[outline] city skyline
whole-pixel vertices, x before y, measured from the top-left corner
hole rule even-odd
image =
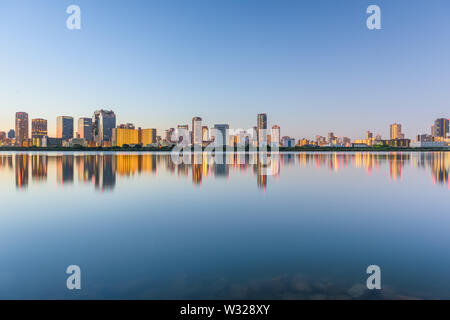
[[[325,139],[324,142],[339,144],[344,144],[348,142],[365,143],[370,140],[380,140],[384,137],[377,132],[374,138],[374,133],[369,130],[365,131],[365,138],[354,139],[328,131],[328,139],[317,133],[314,138],[302,137],[292,137],[284,134],[279,124],[268,125],[267,113],[257,113],[256,126],[248,126],[248,128],[234,128],[227,124],[204,125],[203,118],[196,116],[192,117],[191,127],[187,125],[179,124],[160,130],[155,128],[143,129],[134,123],[120,123],[117,119],[114,111],[101,109],[94,112],[93,118],[81,117],[77,119],[70,116],[57,116],[56,121],[57,127],[54,136],[48,133],[48,123],[47,119],[30,117],[27,112],[21,111],[15,113],[15,137],[21,144],[26,136],[31,140],[35,138],[41,139],[45,136],[53,138],[58,138],[66,141],[73,138],[100,143],[107,141],[113,142],[114,130],[122,130],[122,141],[125,134],[124,130],[132,130],[139,134],[139,140],[136,135],[137,141],[141,141],[142,133],[151,130],[150,137],[144,139],[155,144],[157,136],[164,140],[173,141],[172,136],[176,131],[177,137],[183,137],[190,133],[192,145],[199,145],[213,137],[212,129],[219,130],[223,136],[223,146],[228,143],[229,133],[224,130],[245,130],[240,132],[249,133],[252,128],[257,135],[255,140],[263,144],[271,144],[268,140],[275,136],[279,144],[285,138],[293,140],[293,144],[300,144],[302,139],[309,142]],[[437,118],[426,132],[417,132],[413,137],[407,137],[403,130],[401,123],[390,123],[389,128],[389,135],[384,140],[408,139],[412,141],[433,141],[433,137],[449,139],[449,118]],[[2,131],[0,127],[0,132],[4,132],[7,138],[14,129]],[[262,131],[266,134],[261,135]],[[170,136],[166,135],[170,132]]]
[[[139,126],[156,128],[160,131],[191,119],[194,112],[210,123],[227,123],[238,129],[254,123],[254,114],[264,111],[271,116],[269,126],[280,124],[285,135],[309,138],[332,131],[341,136],[361,139],[366,129],[389,137],[389,125],[396,122],[403,123],[405,135],[411,137],[420,132],[429,132],[429,125],[422,120],[446,117],[449,103],[450,63],[445,57],[450,55],[450,45],[441,40],[450,36],[450,23],[445,15],[448,2],[442,1],[432,6],[426,3],[408,3],[408,11],[414,22],[403,14],[404,6],[400,3],[377,1],[383,11],[383,28],[374,32],[365,27],[367,1],[339,4],[332,1],[301,2],[287,1],[281,5],[265,1],[238,2],[234,1],[209,3],[205,1],[136,2],[127,8],[128,15],[123,15],[123,4],[82,1],[77,2],[82,9],[83,21],[81,30],[71,31],[65,27],[65,5],[56,2],[40,3],[29,1],[5,3],[0,14],[0,35],[9,43],[0,54],[0,65],[4,71],[0,76],[0,127],[4,132],[14,127],[12,116],[13,110],[27,110],[31,118],[55,119],[62,114],[69,114],[77,120],[101,106],[116,110],[122,124],[140,120]],[[48,125],[49,134],[56,131],[56,125],[52,119]],[[171,24],[177,20],[177,28]]]

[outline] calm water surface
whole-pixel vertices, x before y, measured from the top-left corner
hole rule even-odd
[[[36,299],[72,298],[179,299],[344,299],[361,298],[390,299],[413,298],[450,298],[450,152],[430,153],[314,153],[284,154],[272,158],[270,165],[263,165],[248,155],[225,155],[228,164],[214,164],[206,154],[191,156],[191,164],[174,164],[167,154],[49,153],[0,153],[0,298]],[[371,263],[381,267],[383,289],[377,292],[365,290],[366,269]],[[66,290],[66,268],[74,263],[82,269],[82,291]]]

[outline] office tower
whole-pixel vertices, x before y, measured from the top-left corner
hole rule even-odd
[[[68,140],[73,138],[74,134],[73,125],[74,127],[74,121],[73,117],[65,116],[61,116],[57,117],[57,126],[56,137],[61,139],[64,140]]]
[[[436,119],[433,126],[432,127],[432,131],[431,133],[433,137],[439,137],[446,138],[449,132],[449,119],[441,118],[437,119]]]
[[[128,128],[119,126],[119,127],[112,130],[113,134],[112,135],[112,145],[115,146],[122,147],[125,145],[137,145],[139,144],[145,147],[145,146],[156,143],[157,139],[157,133],[156,129],[140,129],[142,128],[135,129],[131,126]]]
[[[15,116],[15,134],[16,142],[19,146],[23,146],[25,141],[26,142],[27,142],[29,138],[29,131],[28,114],[24,112],[17,112]]]
[[[328,135],[328,142],[331,143],[335,140],[336,137],[335,136],[333,132],[329,132]]]
[[[83,139],[89,142],[93,140],[93,132],[92,119],[90,118],[79,118],[78,123],[78,127],[77,131],[79,135],[79,138]]]
[[[227,124],[215,124],[214,126],[215,132],[213,133],[215,141],[215,145],[218,146],[226,146],[229,139],[228,137],[229,125]],[[221,138],[221,141],[219,141],[219,138]]]
[[[112,142],[112,131],[116,126],[116,117],[115,113],[111,110],[112,111],[102,110],[94,111],[94,115],[92,119],[93,133],[93,138],[96,143],[101,144],[104,142]]]
[[[14,139],[15,137],[15,131],[12,129],[8,131],[8,139]]]
[[[419,142],[431,142],[433,141],[433,137],[432,135],[424,134],[420,134],[416,136],[416,141]]]
[[[373,137],[373,133],[369,131],[366,131],[366,140],[372,139]]]
[[[282,146],[288,148],[290,148],[295,146],[295,139],[288,136],[283,136],[281,142],[282,140]]]
[[[188,144],[190,143],[189,130],[189,125],[178,125],[177,127],[177,131],[178,143]]]
[[[202,129],[202,141],[205,142],[209,141],[209,130],[207,126],[203,126]]]
[[[113,131],[112,140],[112,145],[115,146],[122,147],[125,145],[135,145],[139,144],[139,131],[134,129],[128,128],[122,128],[118,127],[120,128],[115,128],[111,131]]]
[[[202,145],[202,118],[198,117],[194,117],[192,120],[192,144],[195,145]]]
[[[267,144],[266,134],[267,126],[267,115],[264,113],[257,115],[257,129],[258,145],[262,145]]]
[[[273,127],[272,125],[271,140],[271,146],[279,146],[280,144],[281,139],[280,130],[280,126],[276,125],[274,125]]]
[[[143,129],[139,128],[138,130],[139,142],[144,147],[151,144],[155,144],[156,143],[156,139],[157,133],[156,129]]]
[[[402,128],[401,124],[391,124],[390,127],[390,139],[393,140],[398,139],[402,139],[404,138],[404,134],[402,132]]]
[[[170,128],[166,130],[165,131],[164,136],[164,140],[165,140],[170,143],[176,141],[175,137],[174,136],[175,130],[174,128]]]
[[[47,124],[47,120],[43,119],[32,119],[32,139],[40,139],[44,137],[44,136],[48,136]]]

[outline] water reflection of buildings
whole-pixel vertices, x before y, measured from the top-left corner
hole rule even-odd
[[[433,153],[421,153],[418,159],[418,163],[417,163],[419,167],[424,168],[431,167],[431,175],[433,183],[443,184],[443,185],[447,184],[450,188],[449,176],[450,166],[450,153],[446,152],[437,152]]]
[[[57,157],[57,182],[61,184],[65,184],[72,183],[74,179],[74,156],[72,155],[64,155],[66,156]]]
[[[15,177],[16,187],[19,189],[25,188],[28,186],[29,172],[29,167],[28,163],[29,157],[27,154],[20,154],[15,156]]]
[[[48,167],[47,156],[45,155],[32,155],[31,157],[32,169],[32,177],[33,181],[37,182],[40,181],[46,181],[47,179],[47,173]]]
[[[74,184],[74,172],[78,178],[77,182],[83,184],[92,183],[96,189],[104,191],[113,190],[116,184],[116,176],[123,177],[131,177],[144,174],[156,175],[158,166],[170,174],[183,178],[191,178],[194,186],[199,186],[210,176],[217,178],[229,178],[232,172],[239,174],[251,172],[256,176],[257,186],[263,190],[267,188],[269,179],[278,177],[285,168],[294,167],[304,168],[308,167],[325,168],[335,173],[348,167],[360,168],[369,173],[382,167],[387,167],[390,180],[394,181],[402,179],[404,165],[419,167],[430,170],[432,183],[449,186],[450,153],[446,152],[414,153],[362,153],[304,153],[272,155],[266,158],[254,153],[224,153],[215,155],[203,153],[188,155],[184,155],[184,162],[177,164],[173,162],[169,154],[102,154],[64,155],[30,154],[0,155],[0,170],[14,170],[16,187],[21,190],[28,186],[31,166],[31,176],[33,182],[46,182],[50,171],[56,171],[56,179],[58,184]]]

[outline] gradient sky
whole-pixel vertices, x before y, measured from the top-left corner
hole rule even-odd
[[[332,130],[337,136],[363,137],[366,129],[387,136],[390,123],[401,122],[408,137],[427,131],[436,117],[449,117],[450,90],[450,2],[446,0],[417,1],[397,0],[346,1],[304,0],[161,0],[155,1],[58,0],[47,1],[0,0],[0,131],[6,131],[14,126],[15,111],[27,111],[31,118],[41,117],[49,120],[49,134],[54,135],[57,115],[92,116],[94,110],[101,108],[114,109],[118,123],[132,122],[141,127],[155,127],[159,130],[190,122],[193,116],[201,116],[206,124],[229,123],[232,128],[248,128],[256,125],[256,113],[267,112],[269,125],[280,124],[283,135],[290,135],[296,138],[325,135]],[[366,8],[371,4],[380,5],[382,13],[382,30],[371,31],[366,28]],[[82,29],[74,31],[66,29],[66,7],[74,3],[81,7]]]

